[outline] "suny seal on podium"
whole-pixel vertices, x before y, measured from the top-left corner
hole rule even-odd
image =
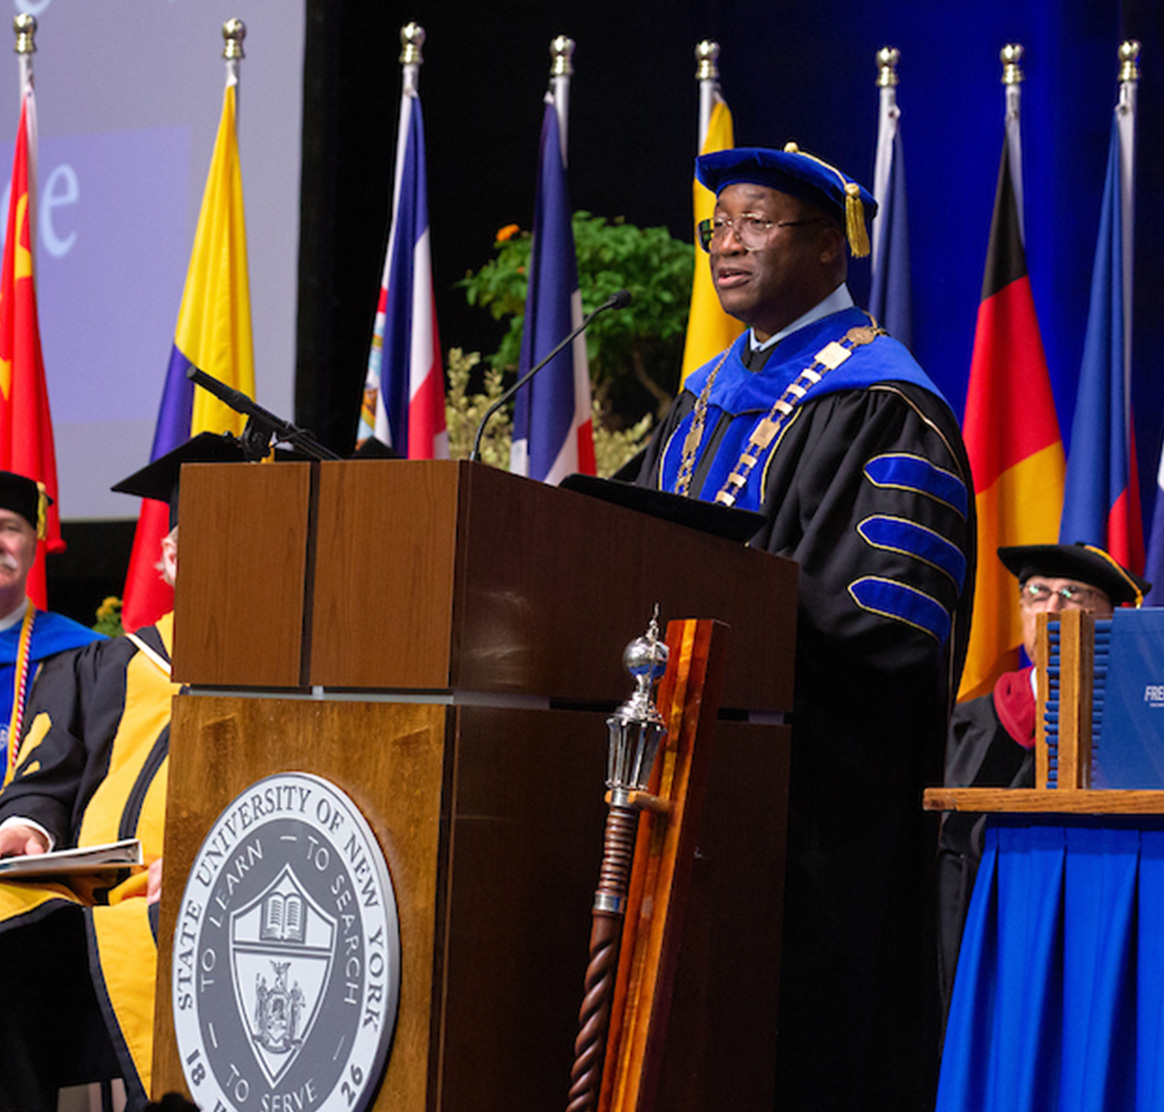
[[[384,856],[368,824],[347,795],[319,776],[290,771],[261,779],[239,794],[218,817],[193,862],[179,910],[173,945],[172,1002],[178,1048],[190,1094],[205,1111],[308,1112],[331,1109],[359,1112],[369,1103],[382,1075],[395,1022],[399,991],[399,931],[395,898]]]

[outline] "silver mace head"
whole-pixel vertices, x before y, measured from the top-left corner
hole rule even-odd
[[[606,784],[611,794],[611,806],[628,806],[632,792],[645,792],[660,742],[666,733],[664,720],[652,698],[654,685],[665,672],[669,655],[669,648],[659,637],[658,612],[657,606],[645,635],[630,642],[623,653],[623,664],[635,681],[635,692],[608,720],[608,767]]]

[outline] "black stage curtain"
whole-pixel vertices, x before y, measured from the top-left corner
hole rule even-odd
[[[295,406],[295,419],[335,451],[348,453],[354,441],[391,203],[395,124],[400,83],[398,38],[401,21],[398,7],[350,0],[308,0],[304,77],[303,135]]]

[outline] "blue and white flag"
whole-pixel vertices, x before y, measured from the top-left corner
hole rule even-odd
[[[547,96],[540,143],[539,170],[519,374],[523,375],[581,323],[583,315],[558,113],[552,98]],[[584,337],[579,337],[540,371],[516,396],[510,471],[553,484],[574,472],[595,473],[588,362]]]
[[[374,437],[409,459],[447,458],[444,379],[433,293],[422,112],[414,77],[406,68],[398,135],[392,221],[375,320],[358,433],[359,444]]]
[[[881,87],[879,122],[873,191],[879,209],[873,223],[872,276],[869,311],[890,335],[908,347],[912,345],[912,302],[910,257],[904,162],[900,126],[900,110],[896,104],[895,88]]]

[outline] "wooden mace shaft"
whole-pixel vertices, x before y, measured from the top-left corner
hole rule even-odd
[[[588,963],[584,979],[584,995],[579,1014],[579,1031],[575,1041],[575,1057],[568,1096],[567,1112],[591,1112],[596,1108],[601,1088],[602,1071],[622,927],[625,899],[637,830],[638,812],[632,807],[613,804],[607,816],[600,879],[595,895]]]

